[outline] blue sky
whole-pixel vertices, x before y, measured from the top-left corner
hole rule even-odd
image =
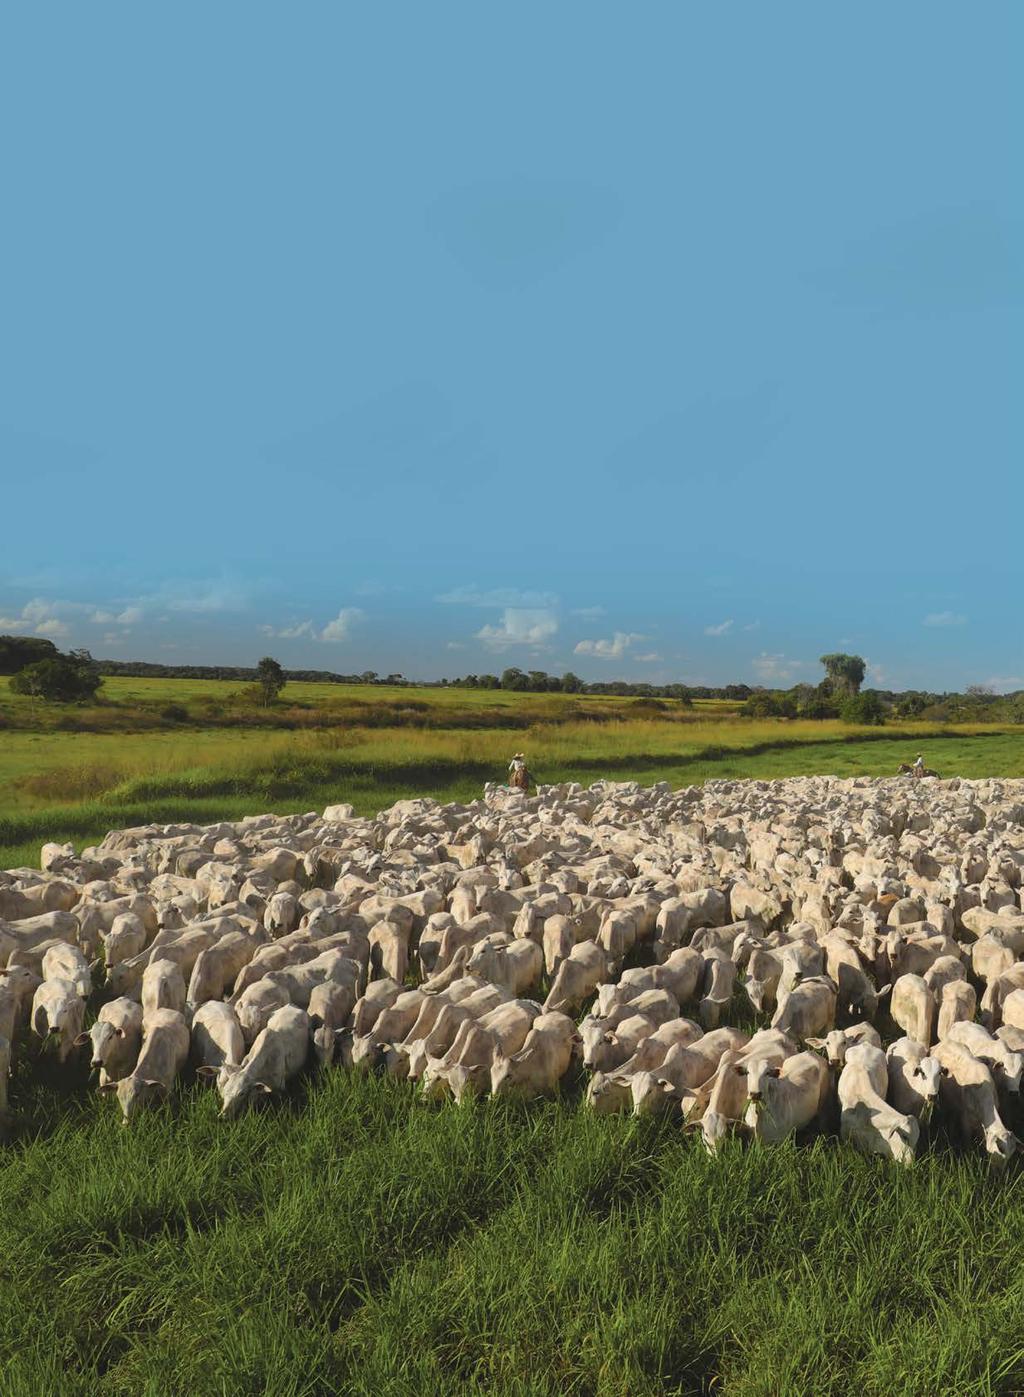
[[[5,281],[0,332],[0,629],[40,634],[110,657],[249,664],[268,650],[288,665],[433,677],[519,665],[598,678],[786,683],[819,676],[818,654],[841,647],[866,655],[882,685],[1024,687],[1021,603],[1022,184],[1019,175],[1021,9],[1013,4],[786,5],[135,5],[8,7],[0,28]]]

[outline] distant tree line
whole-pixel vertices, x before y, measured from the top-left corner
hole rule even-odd
[[[114,676],[227,680],[252,683],[260,681],[259,666],[246,667],[213,665],[171,665],[140,661],[99,660],[98,664],[102,674]],[[383,677],[373,670],[356,674],[342,674],[328,671],[308,669],[281,669],[285,681],[343,684],[371,684],[406,685],[414,683],[395,673]]]
[[[963,693],[861,689],[867,666],[861,656],[832,653],[820,657],[826,674],[820,684],[800,683],[786,689],[734,684],[720,686],[614,681],[585,681],[571,671],[561,675],[509,666],[499,674],[483,673],[436,681],[407,680],[400,672],[383,675],[371,670],[350,674],[308,669],[286,669],[268,656],[252,667],[161,664],[141,661],[95,660],[84,650],[62,655],[51,641],[42,637],[0,636],[0,675],[10,675],[14,691],[71,702],[94,697],[105,675],[140,677],[228,680],[251,685],[254,699],[269,706],[289,681],[355,685],[419,686],[672,700],[687,708],[696,700],[726,700],[740,705],[742,714],[753,718],[836,719],[859,724],[879,724],[891,718],[959,722],[1024,722],[1024,690],[998,696],[989,685],[972,684]]]

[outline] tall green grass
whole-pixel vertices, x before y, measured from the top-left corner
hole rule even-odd
[[[6,1393],[231,1393],[650,1394],[722,1391],[741,1397],[781,1394],[997,1393],[1023,1384],[1024,1200],[1020,1179],[992,1180],[978,1157],[927,1156],[908,1172],[865,1159],[825,1139],[802,1147],[727,1149],[714,1162],[672,1125],[595,1117],[575,1101],[428,1108],[406,1084],[336,1074],[300,1084],[290,1099],[229,1125],[218,1120],[212,1092],[189,1087],[180,1102],[122,1128],[113,1103],[91,1100],[73,1120],[16,1148],[0,1173],[0,1388]]]

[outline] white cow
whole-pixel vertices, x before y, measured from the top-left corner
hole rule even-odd
[[[83,1030],[85,1011],[85,1001],[77,991],[75,984],[62,978],[43,979],[36,991],[32,1002],[31,1021],[33,1032],[46,1041],[56,1041],[58,1060],[63,1064],[72,1052],[76,1040]]]
[[[241,1065],[223,1064],[216,1075],[222,1103],[221,1116],[234,1119],[257,1098],[275,1091],[283,1091],[288,1082],[301,1071],[307,1060],[310,1040],[308,1013],[294,1005],[288,1004],[274,1013],[253,1044]]]
[[[919,1123],[913,1115],[901,1113],[885,1101],[888,1085],[888,1066],[885,1053],[869,1043],[849,1048],[838,1084],[838,1094],[841,1108],[840,1136],[863,1153],[883,1155],[898,1162],[908,1164],[913,1162],[919,1137]]]
[[[748,1094],[750,1099],[744,1122],[758,1138],[768,1143],[776,1143],[810,1125],[819,1115],[827,1099],[830,1081],[827,1065],[818,1054],[812,1051],[803,1051],[789,1058],[779,1067],[759,1062],[748,1076]]]
[[[495,1097],[517,1094],[530,1096],[553,1093],[570,1064],[574,1049],[579,1040],[574,1022],[566,1014],[546,1010],[534,1020],[521,1050],[509,1056],[496,1047],[491,1072],[491,1090]]]
[[[191,1022],[191,1051],[192,1059],[197,1068],[206,1067],[218,1069],[224,1064],[237,1065],[243,1060],[245,1053],[245,1042],[235,1009],[230,1004],[214,999],[209,999],[200,1004],[193,1014]]]
[[[909,1037],[903,1037],[890,1045],[887,1051],[889,1088],[888,1099],[897,1110],[927,1124],[938,1097],[941,1071],[941,1064],[922,1044]]]
[[[145,1019],[141,1052],[134,1070],[127,1076],[115,1082],[107,1082],[99,1090],[116,1092],[126,1126],[139,1109],[166,1100],[173,1088],[174,1082],[187,1063],[189,1048],[189,1031],[183,1015],[172,1009],[160,1008]]]
[[[96,1020],[88,1033],[81,1033],[76,1040],[76,1046],[92,1045],[91,1069],[99,1071],[99,1085],[119,1081],[133,1070],[136,1064],[141,1046],[143,1027],[143,1010],[138,1002],[126,997],[119,997],[104,1004],[100,1009]]]

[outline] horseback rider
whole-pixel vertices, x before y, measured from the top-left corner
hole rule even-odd
[[[523,753],[515,753],[509,765],[509,783],[511,788],[527,793],[531,779],[530,774],[526,766]]]

